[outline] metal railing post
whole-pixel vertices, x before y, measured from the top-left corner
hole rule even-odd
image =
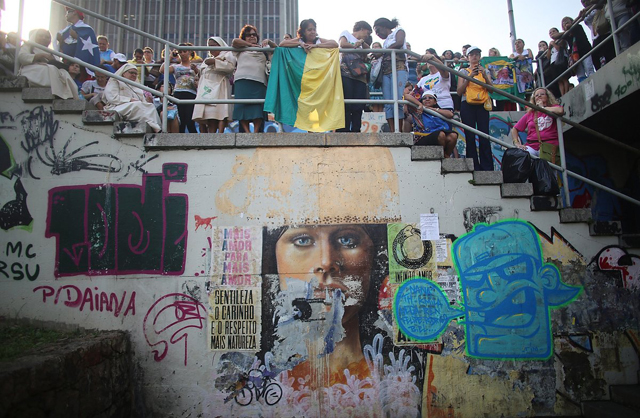
[[[398,99],[397,86],[398,80],[396,68],[396,53],[394,49],[391,53],[392,80],[392,86],[394,105],[393,103],[394,109],[394,132],[400,132],[399,125],[399,119],[398,102],[397,104]]]
[[[164,60],[163,64],[164,68],[163,77],[163,96],[162,117],[162,132],[167,132],[168,128],[168,98],[170,89],[169,88],[169,65],[171,57],[170,58],[169,44],[165,42],[164,51]]]
[[[539,70],[541,87],[545,88],[544,70],[541,58],[537,60]]]
[[[618,38],[616,33],[617,29],[617,27],[613,13],[612,0],[607,0],[607,6],[610,16],[610,20],[611,32],[613,36],[614,47],[616,58],[619,54],[620,48]]]
[[[22,40],[23,23],[24,15],[24,0],[20,0],[19,5],[18,29],[17,32],[17,43],[15,51],[14,64],[14,75],[17,76],[20,69],[19,56]]]
[[[565,207],[571,207],[570,198],[570,191],[568,183],[567,171],[566,164],[566,155],[563,135],[562,122],[560,119],[556,119],[557,128],[558,132],[558,136],[560,156],[560,165],[562,168],[562,175],[563,187],[565,198]]]

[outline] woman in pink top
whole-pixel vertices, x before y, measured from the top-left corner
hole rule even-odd
[[[557,119],[543,113],[536,111],[532,108],[528,108],[526,113],[516,124],[511,131],[514,145],[529,152],[533,156],[539,157],[540,142],[542,142],[558,145]],[[544,88],[538,88],[532,92],[530,102],[551,112],[560,116],[564,115],[564,110],[550,91]],[[519,132],[524,132],[527,131],[526,145],[523,145],[519,137]]]

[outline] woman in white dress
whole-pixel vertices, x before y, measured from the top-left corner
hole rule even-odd
[[[62,99],[79,99],[78,92],[78,87],[67,71],[61,68],[64,65],[55,59],[53,55],[35,47],[26,45],[20,49],[19,57],[19,61],[21,65],[20,74],[28,79],[30,86],[37,87],[51,87],[52,94]],[[30,41],[46,47],[50,46],[51,40],[51,35],[49,31],[45,29],[35,29],[30,34]]]
[[[210,100],[231,98],[231,86],[229,81],[229,77],[234,71],[236,64],[236,58],[231,51],[210,51],[208,56],[200,67],[200,76],[196,99]],[[232,116],[233,110],[233,104],[195,104],[193,115],[193,120],[202,125],[206,122],[207,128],[209,133],[223,133],[225,128]],[[207,46],[214,47],[220,46],[224,47],[228,46],[222,38],[218,37],[209,37]]]
[[[104,101],[106,101],[105,109],[111,110],[115,110],[123,119],[138,122],[146,122],[156,133],[161,131],[161,122],[153,102],[151,94],[145,92],[139,88],[120,81],[112,77],[108,82],[103,94]],[[138,76],[138,71],[135,65],[128,63],[120,68],[115,74],[135,82]]]

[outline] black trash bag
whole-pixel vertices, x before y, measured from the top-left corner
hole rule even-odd
[[[509,148],[504,153],[502,161],[503,181],[505,183],[524,183],[529,179],[532,168],[532,159],[530,155],[527,151],[517,148]]]
[[[557,179],[556,171],[552,169],[547,161],[539,159],[535,159],[532,163],[532,170],[529,179],[533,186],[534,195],[556,196],[560,192]]]

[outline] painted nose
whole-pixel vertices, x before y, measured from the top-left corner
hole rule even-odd
[[[339,260],[339,254],[329,241],[321,241],[319,244],[319,252],[320,250],[318,264],[314,270],[314,272],[320,281],[321,287],[329,286],[332,281],[332,276],[340,273],[342,264]]]

